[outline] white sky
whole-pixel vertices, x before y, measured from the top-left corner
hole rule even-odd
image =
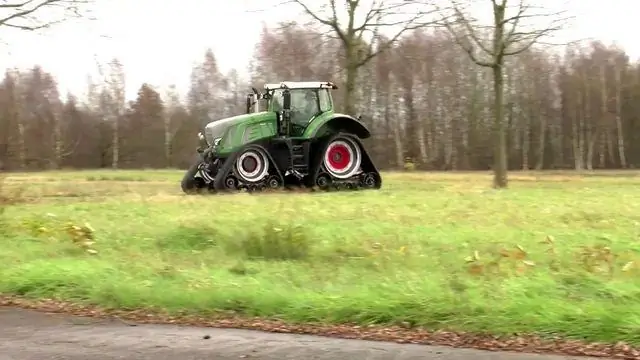
[[[127,76],[128,97],[132,99],[143,81],[159,87],[175,84],[184,95],[189,86],[189,76],[194,63],[201,60],[207,47],[212,47],[223,73],[233,67],[244,73],[252,56],[263,22],[273,24],[280,20],[307,19],[300,16],[297,9],[285,11],[280,7],[261,12],[246,12],[251,9],[264,8],[277,4],[277,0],[96,0],[94,15],[99,19],[91,21],[72,21],[56,26],[42,34],[18,32],[2,29],[0,67],[4,68],[9,66],[28,67],[39,64],[56,76],[63,92],[69,90],[81,96],[85,91],[87,74],[97,72],[95,56],[105,62],[115,56],[123,62]],[[575,18],[562,36],[568,39],[597,38],[607,42],[614,41],[625,48],[633,58],[640,57],[640,45],[634,33],[640,2],[636,0],[572,0],[567,8]],[[547,4],[568,4],[560,0],[536,0]],[[482,1],[489,4],[489,0],[476,0],[479,8]]]

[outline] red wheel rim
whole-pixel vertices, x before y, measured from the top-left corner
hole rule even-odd
[[[328,152],[328,162],[332,168],[338,171],[344,170],[349,164],[351,160],[351,153],[349,149],[345,146],[341,144],[336,144],[331,147]]]
[[[257,161],[254,157],[250,156],[249,156],[242,160],[242,166],[243,170],[249,173],[255,171],[258,165]]]

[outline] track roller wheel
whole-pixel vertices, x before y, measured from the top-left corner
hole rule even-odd
[[[316,184],[320,189],[324,190],[328,190],[330,187],[332,182],[330,176],[326,174],[322,174],[321,176],[320,174],[316,180]]]
[[[238,182],[236,178],[232,176],[228,176],[225,180],[225,188],[228,190],[236,190],[238,187]]]
[[[281,185],[281,183],[278,177],[274,175],[271,175],[267,180],[266,185],[267,189],[272,190],[278,189]]]
[[[366,188],[366,189],[370,189],[375,188],[376,184],[376,174],[371,172],[366,174],[365,174],[363,178],[362,179],[362,186]]]

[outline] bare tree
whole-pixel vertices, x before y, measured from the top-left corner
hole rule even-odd
[[[0,86],[0,160],[7,169],[46,169],[50,161],[62,158],[62,168],[108,168],[113,166],[114,144],[117,148],[117,168],[141,168],[186,167],[192,162],[194,139],[202,118],[187,110],[189,106],[211,112],[217,119],[236,114],[243,109],[244,81],[231,71],[226,76],[217,71],[210,56],[207,65],[200,64],[194,73],[198,76],[193,99],[182,93],[162,92],[162,98],[151,85],[140,86],[136,98],[126,102],[115,101],[124,83],[110,77],[112,70],[105,62],[103,78],[89,81],[88,102],[84,107],[73,95],[61,102],[52,81],[49,87],[45,68],[38,78],[31,68],[8,70]],[[492,165],[494,120],[493,67],[477,66],[473,59],[491,62],[492,57],[476,48],[472,58],[453,40],[449,30],[443,28],[432,31],[411,31],[359,69],[354,107],[366,111],[373,136],[367,141],[375,162],[382,169],[401,168],[427,170],[485,170]],[[514,169],[550,169],[637,168],[640,163],[640,62],[631,60],[623,49],[597,41],[568,47],[562,59],[541,46],[534,46],[516,56],[505,57],[502,67],[504,74],[504,110],[508,163]],[[257,43],[252,74],[256,85],[267,80],[322,78],[344,83],[346,73],[339,70],[343,61],[341,40],[308,27],[297,26],[277,27],[265,30]],[[486,44],[491,44],[493,25],[486,35],[475,21],[472,28],[479,37],[486,36]],[[463,40],[471,42],[462,23],[449,22]],[[114,141],[115,114],[119,114],[117,137]],[[334,100],[341,104],[343,86]],[[507,51],[519,50],[521,44],[514,43]],[[387,42],[382,33],[376,43]],[[361,0],[364,8],[372,0]]]
[[[124,68],[121,62],[117,59],[113,59],[109,64],[110,70],[107,82],[109,91],[114,105],[112,114],[113,118],[112,161],[112,168],[117,170],[119,162],[119,151],[120,147],[119,142],[120,138],[119,125],[126,110],[126,95],[125,90],[126,88]]]
[[[491,0],[493,20],[491,26],[491,36],[485,36],[487,27],[470,15],[470,1],[467,5],[457,0],[450,0],[452,14],[447,10],[442,10],[443,15],[442,21],[454,39],[477,65],[492,69],[494,98],[493,105],[493,141],[494,150],[493,169],[494,175],[493,184],[494,188],[506,188],[508,184],[507,177],[507,147],[503,107],[504,73],[503,68],[506,57],[520,54],[528,49],[545,37],[556,31],[560,30],[566,19],[559,12],[547,12],[527,4],[525,0],[520,0],[517,6],[509,6],[508,0]],[[527,22],[538,22],[549,20],[542,26],[527,26]]]
[[[164,155],[167,168],[172,166],[172,148],[173,138],[175,135],[175,126],[172,122],[172,117],[173,113],[180,105],[180,96],[176,89],[176,85],[172,84],[165,91],[165,101],[166,105],[164,108],[163,120],[164,126]]]
[[[615,117],[617,134],[618,152],[621,167],[626,169],[627,165],[624,140],[624,132],[622,119],[623,107],[623,86],[622,82],[624,72],[627,64],[622,61],[613,61],[614,68],[615,90]]]
[[[118,58],[113,58],[108,65],[108,73],[105,74],[102,65],[98,63],[98,70],[102,79],[100,98],[100,106],[103,117],[103,121],[111,122],[112,135],[111,144],[111,150],[112,154],[111,161],[111,167],[116,170],[119,166],[120,154],[120,124],[127,108],[126,97],[126,83],[124,67]]]
[[[53,25],[61,22],[71,17],[79,17],[83,14],[91,0],[0,0],[0,27],[6,27],[26,31],[31,31],[48,28]]]
[[[163,140],[166,136],[164,123],[165,113],[165,105],[159,93],[149,84],[143,83],[138,91],[136,100],[130,103],[124,126],[121,127],[122,131],[123,139],[121,146],[123,155],[123,165],[131,166],[133,164],[141,165],[146,168],[158,168],[167,166],[167,159],[164,152],[166,149]]]
[[[431,17],[434,13],[425,1],[389,0],[371,0],[368,7],[362,0],[347,0],[343,11],[336,0],[289,0],[288,3],[293,3],[301,7],[312,20],[330,28],[331,32],[340,40],[345,58],[345,77],[344,106],[345,112],[351,114],[355,113],[356,105],[355,92],[359,69],[381,52],[386,50],[406,32],[433,24]],[[383,40],[377,35],[384,27],[393,34],[387,34],[388,38]],[[362,13],[364,18],[361,22],[357,22],[358,13]],[[346,23],[340,21],[342,17]]]
[[[204,61],[193,68],[191,75],[191,87],[187,96],[189,107],[191,114],[199,120],[203,126],[211,119],[219,119],[223,117],[225,113],[224,108],[225,104],[224,100],[224,96],[227,85],[226,80],[220,72],[217,60],[212,50],[207,48],[204,57]]]

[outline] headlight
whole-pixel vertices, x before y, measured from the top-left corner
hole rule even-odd
[[[220,142],[222,138],[216,138],[215,140],[214,138],[213,145],[213,146],[217,146]]]

